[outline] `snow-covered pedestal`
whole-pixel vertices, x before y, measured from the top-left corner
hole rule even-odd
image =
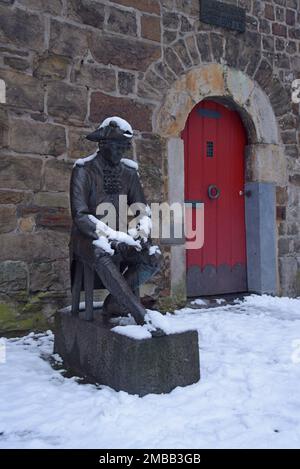
[[[56,315],[56,327],[54,351],[62,357],[65,367],[76,375],[86,378],[90,382],[107,385],[116,390],[121,390],[142,396],[151,393],[167,393],[178,386],[186,386],[197,382],[200,378],[198,333],[194,330],[157,337],[138,339],[124,335],[112,330],[102,320],[101,310],[94,311],[95,321],[88,322],[78,317],[71,316],[69,311],[59,311]]]

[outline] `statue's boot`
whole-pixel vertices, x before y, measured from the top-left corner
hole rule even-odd
[[[132,291],[126,280],[120,272],[118,267],[113,263],[110,257],[101,255],[99,256],[96,255],[95,269],[100,279],[105,287],[116,300],[122,309],[123,313],[130,314],[134,317],[136,323],[141,325],[145,323],[144,316],[145,318],[146,311],[140,301]]]

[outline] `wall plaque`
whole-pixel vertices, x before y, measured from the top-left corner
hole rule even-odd
[[[230,5],[217,0],[200,0],[200,20],[203,22],[221,27],[228,29],[235,30],[241,32],[245,32],[246,28],[246,13],[245,9],[238,7],[234,5]]]

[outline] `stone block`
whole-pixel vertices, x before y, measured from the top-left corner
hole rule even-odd
[[[142,15],[141,18],[141,35],[142,37],[153,41],[160,42],[161,40],[161,33],[160,18],[158,17],[153,16],[149,15]]]
[[[64,22],[60,22],[56,20],[51,20],[50,33],[49,47],[49,51],[59,55],[63,55],[69,57],[73,59],[76,57],[83,57],[87,53],[88,49],[88,44],[87,31],[82,28]]]
[[[112,92],[116,90],[116,74],[114,70],[108,68],[104,68],[96,65],[88,64],[80,64],[74,68],[71,75],[71,80],[72,82],[80,85],[107,92]]]
[[[13,205],[0,205],[0,233],[7,233],[12,231],[16,229],[17,224],[16,211],[16,207]]]
[[[103,27],[105,13],[104,8],[104,4],[89,0],[69,0],[67,8],[67,17],[75,21],[88,25],[92,26],[99,29]]]
[[[65,258],[68,252],[69,233],[61,232],[57,230],[44,230],[34,233],[7,233],[0,235],[0,243],[1,247],[0,254],[0,260],[24,261],[28,261],[32,262],[39,261],[39,262],[51,260],[56,260],[60,258]]]
[[[44,23],[38,15],[16,8],[12,10],[5,6],[0,6],[0,40],[2,44],[12,43],[12,44],[35,50],[40,50],[44,48]]]
[[[70,59],[66,57],[54,54],[48,54],[40,56],[35,59],[33,67],[33,76],[39,79],[46,80],[62,80],[66,78],[68,69],[70,63]]]
[[[122,5],[135,8],[142,11],[159,15],[160,13],[160,5],[158,0],[112,0],[112,2]]]
[[[137,27],[136,14],[133,12],[111,7],[110,9],[106,28],[110,31],[114,32],[128,36],[137,36]]]
[[[76,375],[82,376],[91,382],[109,386],[118,391],[123,391],[141,396],[151,393],[161,394],[170,392],[178,386],[186,386],[198,382],[200,378],[198,338],[197,331],[191,331],[159,337],[144,339],[136,339],[114,332],[102,322],[99,310],[95,313],[95,320],[90,323],[67,312],[57,312],[56,317],[54,352],[59,354],[63,358],[65,367]]]
[[[97,123],[112,115],[117,115],[129,121],[134,128],[143,131],[152,131],[152,115],[153,107],[150,105],[140,103],[132,99],[122,98],[106,95],[100,92],[95,92],[91,94],[90,113],[90,120]]]
[[[62,11],[63,5],[63,1],[61,0],[50,0],[52,1],[46,0],[23,0],[19,3],[21,3],[23,7],[28,7],[28,8],[33,10],[42,11],[43,13],[47,13],[55,15],[60,15]]]
[[[48,113],[52,116],[63,122],[67,120],[70,122],[81,122],[85,119],[87,111],[87,92],[86,88],[73,86],[62,82],[57,82],[49,85],[48,96]]]
[[[24,262],[14,261],[5,261],[0,263],[0,292],[8,294],[19,291],[27,290],[28,286],[28,275],[27,266]]]
[[[68,154],[69,158],[76,159],[85,157],[93,153],[97,150],[97,145],[95,142],[91,142],[85,138],[87,134],[91,132],[95,129],[86,130],[71,128],[69,130],[69,143]]]
[[[42,161],[37,158],[31,158],[27,156],[11,156],[1,155],[0,162],[0,187],[10,189],[20,189],[39,190],[41,183],[41,177]]]
[[[158,45],[143,41],[139,39],[123,38],[116,36],[95,33],[90,36],[90,48],[93,58],[100,63],[106,65],[115,65],[122,68],[139,71],[145,71],[154,62],[160,58],[161,54],[161,47]]]
[[[46,162],[45,168],[44,179],[44,189],[47,191],[52,191],[67,192],[69,189],[70,178],[73,165],[73,161],[66,161],[53,159]]]
[[[118,74],[118,82],[119,90],[120,94],[125,95],[131,94],[134,93],[135,89],[135,75],[132,73],[121,71]]]
[[[9,70],[0,70],[0,77],[6,82],[6,101],[7,105],[27,109],[31,111],[36,111],[43,112],[44,108],[44,90],[42,84],[37,79],[26,74]]]
[[[45,123],[38,123],[40,122],[19,119],[11,120],[10,131],[10,141],[9,145],[11,149],[17,152],[44,155],[49,155],[58,156],[62,154],[66,151],[66,139],[64,127]]]

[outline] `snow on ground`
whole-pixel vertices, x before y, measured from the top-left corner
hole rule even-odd
[[[198,328],[200,342],[201,382],[185,388],[177,388],[167,395],[149,395],[142,398],[115,391],[105,386],[98,388],[92,385],[81,384],[74,378],[66,378],[58,371],[51,368],[45,357],[52,353],[53,334],[32,334],[26,337],[6,341],[6,363],[0,363],[0,448],[233,448],[300,448],[300,299],[276,298],[252,295],[241,302],[205,310],[184,308],[168,320],[179,328]]]

